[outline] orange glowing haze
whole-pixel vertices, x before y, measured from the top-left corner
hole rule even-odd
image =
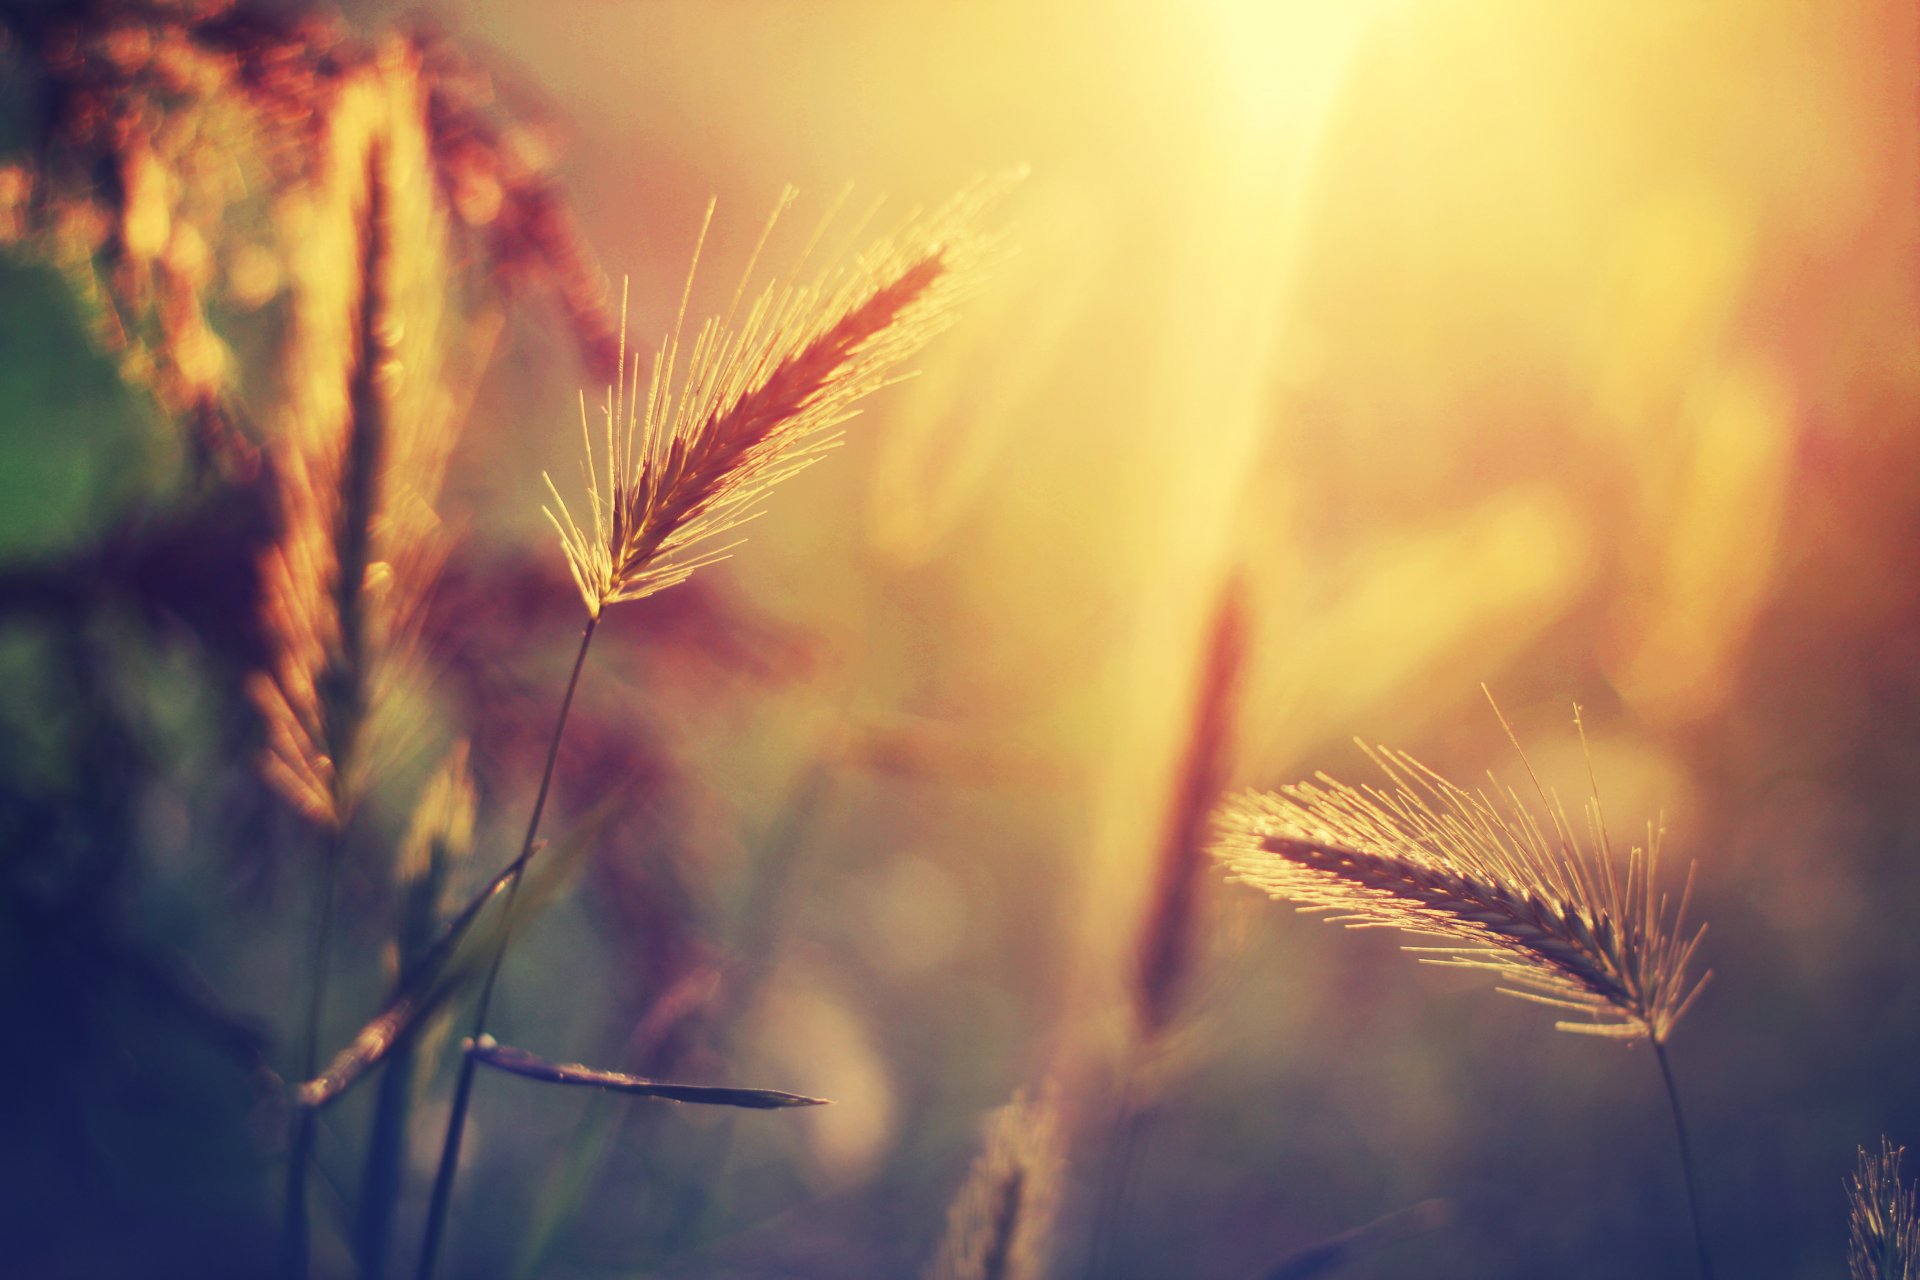
[[[1558,669],[1563,692],[1603,682],[1650,725],[1685,727],[1722,710],[1776,570],[1788,495],[1819,440],[1865,430],[1843,388],[1884,363],[1874,326],[1911,317],[1911,292],[1875,266],[1911,240],[1914,166],[1904,103],[1908,17],[1780,3],[1584,8],[1521,3],[1321,5],[1218,0],[1206,4],[576,4],[559,23],[542,7],[482,4],[461,19],[522,60],[573,126],[571,180],[609,266],[633,272],[639,332],[663,331],[702,204],[719,193],[712,277],[743,257],[759,213],[786,180],[825,202],[849,180],[900,205],[936,201],[974,175],[1030,164],[991,288],[852,446],[859,459],[808,493],[832,505],[865,480],[863,550],[884,580],[931,578],[946,635],[932,676],[1011,757],[1043,756],[1084,782],[1077,835],[1093,850],[1085,920],[1131,911],[1161,789],[1178,744],[1200,632],[1221,573],[1242,563],[1266,621],[1247,682],[1246,777],[1291,777],[1313,748],[1356,734],[1404,741],[1514,667]],[[825,562],[798,493],[737,572],[832,632],[876,606],[855,578]],[[1619,765],[1677,813],[1686,812],[1685,772],[1643,741]],[[553,464],[561,433],[519,447]]]

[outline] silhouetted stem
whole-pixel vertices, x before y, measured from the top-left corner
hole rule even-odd
[[[408,1145],[407,1129],[414,1088],[414,1044],[409,1040],[395,1045],[385,1061],[363,1168],[356,1221],[356,1249],[360,1265],[360,1280],[386,1280],[391,1251],[392,1230],[402,1184]],[[405,976],[431,952],[438,923],[438,904],[444,888],[446,852],[439,840],[430,841],[424,866],[408,887],[396,932],[397,973],[393,996],[398,999],[405,989]]]
[[[385,1062],[363,1169],[355,1230],[361,1280],[385,1280],[392,1224],[400,1190],[406,1151],[406,1118],[410,1109],[414,1057],[411,1043],[394,1049]]]
[[[1654,1047],[1671,1107],[1686,1186],[1702,1280],[1712,1280],[1713,1271],[1696,1184],[1693,1157],[1677,1089],[1664,1045],[1655,1040]]]
[[[308,1219],[306,1176],[310,1161],[317,1115],[311,1108],[296,1105],[293,1132],[289,1150],[289,1164],[283,1220],[281,1274],[288,1280],[305,1280],[308,1274],[310,1229]]]
[[[318,905],[309,970],[310,977],[301,1051],[301,1079],[311,1078],[317,1070],[320,1024],[328,980],[332,930],[340,867],[344,851],[344,831],[337,826],[329,837],[319,873]],[[308,1273],[310,1232],[306,1185],[317,1121],[314,1109],[294,1104],[282,1232],[281,1273],[288,1280],[304,1280]]]
[[[485,1034],[491,1003],[512,930],[514,904],[527,861],[535,845],[570,710],[592,638],[600,619],[594,614],[587,620],[555,723],[530,820],[518,860],[520,867],[507,886],[501,928],[477,1004],[470,1037],[476,1042]],[[431,1196],[416,1276],[418,1280],[431,1280],[435,1270],[456,1175],[477,1064],[473,1055],[463,1052],[442,1152]]]

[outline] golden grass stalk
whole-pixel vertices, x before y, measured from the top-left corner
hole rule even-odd
[[[681,367],[685,296],[674,332],[660,343],[643,395],[638,358],[629,361],[623,319],[618,372],[604,407],[605,444],[597,450],[581,403],[588,519],[579,522],[549,477],[553,505],[548,510],[591,618],[617,601],[639,599],[678,582],[727,552],[714,541],[752,517],[754,505],[771,487],[817,461],[860,400],[894,379],[898,366],[945,326],[981,246],[971,227],[984,196],[978,190],[880,242],[843,270],[831,271],[804,285],[769,285],[752,301],[737,328],[730,313],[702,324]],[[734,308],[748,286],[744,276]]]
[[[287,423],[277,461],[280,532],[260,563],[270,667],[248,682],[268,733],[260,767],[270,784],[326,832],[308,985],[301,1075],[314,1074],[326,988],[333,911],[346,828],[379,752],[391,752],[403,737],[392,717],[401,683],[412,674],[419,607],[440,563],[442,548],[432,507],[451,445],[446,399],[436,376],[441,231],[425,168],[424,104],[414,63],[396,46],[392,56],[348,79],[328,116],[313,189],[288,215],[301,229]],[[294,1111],[283,1234],[282,1273],[299,1278],[307,1271],[306,1173],[316,1132],[313,1112],[303,1106]],[[388,722],[373,734],[370,722],[383,711]]]
[[[325,828],[343,825],[362,792],[369,768],[403,736],[391,721],[367,743],[364,722],[388,708],[412,669],[417,618],[444,551],[433,507],[453,442],[448,398],[437,376],[444,232],[425,168],[424,107],[412,63],[397,54],[343,87],[329,125],[321,177],[287,216],[299,245],[285,432],[276,459],[281,530],[260,564],[271,665],[248,684],[268,731],[261,766],[267,779],[301,812]]]
[[[280,537],[266,552],[261,567],[266,629],[273,667],[250,680],[249,691],[263,716],[269,739],[260,765],[267,778],[299,811],[323,827],[341,827],[353,803],[348,761],[365,706],[371,531],[379,498],[374,463],[384,449],[385,406],[375,389],[374,370],[386,357],[379,314],[383,300],[382,273],[391,257],[377,162],[369,162],[358,220],[366,231],[353,258],[361,268],[350,277],[358,292],[334,305],[312,298],[298,311],[294,349],[301,364],[291,388],[295,401],[284,450],[278,461]]]
[[[970,283],[983,242],[973,225],[996,188],[979,186],[928,218],[915,220],[852,261],[801,286],[769,285],[753,300],[737,328],[733,322],[760,253],[756,247],[727,314],[701,325],[681,370],[681,333],[700,251],[697,243],[673,332],[660,345],[644,397],[640,394],[640,361],[627,361],[624,312],[616,373],[605,407],[605,457],[598,461],[582,397],[588,524],[577,521],[549,476],[546,481],[555,506],[548,509],[588,614],[552,734],[518,864],[532,857],[571,707],[593,636],[607,606],[659,592],[726,554],[711,541],[751,517],[751,505],[774,485],[818,460],[861,399],[890,381],[898,365],[948,322],[953,302]],[[478,1058],[470,1052],[461,1061],[415,1276],[432,1280],[451,1202]],[[507,883],[507,917],[478,997],[469,1040],[481,1045],[510,934],[512,904],[521,879],[515,871]],[[766,226],[760,248],[791,196],[787,192]]]
[[[1916,1192],[1900,1179],[1900,1162],[1905,1148],[1896,1148],[1883,1136],[1877,1156],[1860,1149],[1858,1166],[1849,1187],[1850,1229],[1848,1256],[1851,1280],[1920,1280],[1920,1211],[1916,1211]]]
[[[1061,1181],[1064,1171],[1057,1105],[1051,1095],[1035,1101],[1018,1094],[1010,1104],[996,1112],[988,1123],[985,1146],[949,1210],[948,1225],[940,1249],[927,1274],[929,1280],[1040,1280],[1048,1266]]]
[[[391,258],[378,151],[367,154],[355,283],[358,287],[340,330],[322,330],[313,347],[330,366],[308,388],[333,390],[328,375],[337,375],[347,389],[346,404],[328,415],[311,402],[293,419],[298,432],[281,466],[282,539],[266,552],[261,569],[274,669],[249,683],[269,731],[262,769],[296,807],[329,832],[318,881],[301,1062],[303,1076],[314,1072],[328,978],[332,924],[347,821],[354,804],[353,772],[345,766],[357,745],[368,696],[369,631],[363,586],[367,573],[386,408],[373,379],[383,356],[383,272]],[[298,1108],[293,1115],[283,1219],[281,1273],[289,1280],[305,1280],[310,1255],[306,1176],[317,1131],[313,1113]]]
[[[1706,980],[1686,973],[1705,928],[1685,932],[1691,877],[1676,904],[1655,886],[1660,832],[1650,826],[1646,846],[1633,846],[1622,870],[1612,848],[1597,798],[1586,805],[1587,837],[1581,838],[1561,804],[1549,800],[1545,823],[1511,791],[1500,800],[1454,785],[1405,754],[1381,747],[1370,752],[1391,786],[1355,788],[1323,776],[1273,793],[1249,792],[1229,801],[1218,814],[1216,854],[1237,880],[1353,927],[1387,926],[1446,939],[1454,945],[1421,949],[1427,962],[1489,970],[1507,984],[1506,992],[1584,1016],[1555,1025],[1575,1033],[1665,1042]]]

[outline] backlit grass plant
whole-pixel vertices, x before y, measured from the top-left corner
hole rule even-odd
[[[1413,948],[1428,963],[1489,971],[1506,992],[1569,1014],[1555,1025],[1572,1033],[1651,1042],[1671,1104],[1703,1277],[1712,1274],[1690,1147],[1666,1044],[1707,978],[1689,974],[1704,929],[1686,925],[1690,881],[1675,900],[1657,882],[1660,831],[1649,826],[1646,842],[1617,857],[1596,792],[1585,808],[1584,829],[1536,782],[1541,808],[1531,808],[1514,791],[1495,796],[1457,786],[1403,753],[1381,748],[1370,753],[1386,777],[1386,785],[1355,787],[1324,776],[1272,792],[1247,792],[1229,800],[1218,813],[1216,855],[1232,877],[1300,909],[1352,927],[1389,927],[1439,939],[1442,946]]]
[[[684,293],[675,331],[660,343],[642,394],[642,361],[628,358],[623,335],[617,373],[603,410],[605,444],[599,458],[582,404],[588,515],[583,526],[550,480],[553,519],[588,615],[553,730],[520,854],[507,873],[504,912],[476,1003],[468,1051],[461,1062],[431,1200],[417,1274],[424,1280],[434,1274],[455,1182],[476,1069],[483,1060],[512,1071],[485,1034],[524,867],[533,856],[562,741],[591,641],[608,605],[644,597],[679,582],[726,553],[712,541],[751,517],[753,504],[775,485],[816,461],[859,400],[879,387],[950,318],[952,301],[968,279],[979,238],[970,229],[979,199],[971,196],[908,226],[854,260],[803,285],[766,286],[735,327],[732,314],[704,322],[683,354]],[[565,1078],[549,1069],[546,1080],[616,1087],[609,1079]]]

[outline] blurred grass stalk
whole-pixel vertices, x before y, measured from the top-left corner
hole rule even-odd
[[[1105,1162],[1090,1246],[1092,1275],[1104,1275],[1113,1236],[1129,1205],[1132,1181],[1147,1142],[1148,1114],[1154,1100],[1143,1094],[1142,1073],[1178,1017],[1193,978],[1202,905],[1203,877],[1210,868],[1211,818],[1214,802],[1231,780],[1235,710],[1247,644],[1247,622],[1240,576],[1230,573],[1220,587],[1202,652],[1185,748],[1175,770],[1151,893],[1147,900],[1133,959],[1133,1029],[1109,1138],[1110,1158]]]
[[[315,180],[286,215],[300,229],[285,445],[276,458],[281,530],[260,563],[270,667],[248,681],[268,735],[260,766],[268,781],[326,833],[301,1051],[302,1078],[315,1075],[326,998],[336,899],[349,830],[377,767],[398,757],[418,730],[405,716],[404,696],[421,675],[417,652],[420,609],[444,556],[444,539],[433,507],[452,447],[452,418],[439,380],[444,228],[427,175],[426,110],[416,53],[397,47],[346,77],[326,117]],[[319,1109],[295,1098],[282,1235],[282,1272],[296,1278],[307,1274],[310,1237],[306,1185]]]
[[[327,989],[333,924],[348,827],[357,797],[353,786],[367,697],[368,627],[363,607],[372,527],[377,518],[378,468],[386,430],[384,406],[374,381],[389,354],[381,328],[389,321],[380,311],[388,296],[383,274],[390,259],[380,147],[374,146],[366,157],[365,207],[351,345],[343,343],[348,407],[340,449],[339,510],[332,522],[318,493],[295,488],[317,480],[290,468],[284,511],[286,543],[275,551],[276,564],[290,567],[278,586],[292,589],[269,599],[269,619],[280,623],[276,636],[282,647],[274,687],[262,702],[292,718],[306,711],[301,696],[309,686],[319,718],[313,735],[273,758],[325,829],[300,1055],[303,1080],[317,1072],[321,1021]],[[294,1107],[282,1240],[282,1272],[292,1280],[308,1274],[310,1234],[306,1185],[318,1115],[308,1107]],[[302,594],[290,565],[303,539],[313,539],[332,552],[332,593]],[[277,732],[291,727],[269,718]],[[331,631],[338,647],[321,639]]]
[[[451,866],[471,853],[476,805],[466,743],[457,743],[423,793],[395,867],[402,897],[394,947],[394,997],[398,997],[404,978],[424,962],[442,927],[442,903]],[[381,1280],[387,1274],[393,1225],[406,1165],[407,1122],[416,1081],[415,1060],[422,1046],[411,1037],[389,1053],[380,1084],[363,1169],[355,1226],[355,1248],[363,1280]]]

